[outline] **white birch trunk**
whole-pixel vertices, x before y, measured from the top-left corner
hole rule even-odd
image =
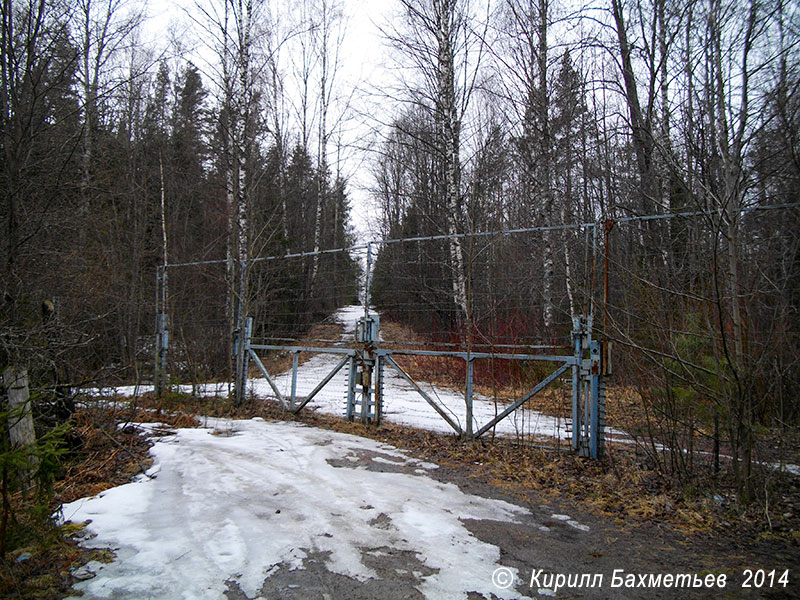
[[[79,238],[82,246],[86,240],[86,225],[90,210],[91,171],[93,157],[93,139],[94,117],[96,110],[96,90],[93,86],[90,57],[92,49],[91,22],[90,4],[84,7],[85,11],[82,34],[84,46],[82,50],[83,87],[84,101],[83,138],[82,172],[80,185],[81,197],[81,203],[79,208],[81,227],[79,231]]]
[[[239,0],[237,13],[238,45],[237,67],[238,71],[238,92],[235,96],[236,108],[236,121],[234,129],[234,149],[236,177],[236,240],[238,265],[238,287],[236,299],[236,329],[239,341],[237,349],[236,361],[235,402],[241,404],[244,400],[244,385],[246,378],[244,371],[245,360],[244,327],[247,310],[247,263],[249,256],[248,187],[246,168],[249,144],[247,138],[250,113],[250,102],[252,98],[252,83],[250,79],[250,56],[251,34],[252,0]]]
[[[234,182],[235,144],[233,133],[234,123],[234,108],[233,97],[234,79],[231,72],[229,56],[230,46],[229,33],[229,5],[226,0],[223,25],[223,43],[222,58],[223,84],[225,96],[225,121],[224,125],[226,205],[227,213],[226,264],[226,317],[228,321],[228,338],[232,346],[236,327],[235,306],[234,300],[236,291],[234,263],[235,235],[235,205]],[[232,356],[232,350],[227,356]]]
[[[546,224],[552,223],[553,211],[552,168],[552,142],[550,134],[547,63],[548,49],[547,35],[548,25],[548,13],[549,9],[548,0],[539,0],[538,9],[537,44],[537,66],[539,81],[538,97],[539,125],[541,131],[540,144],[540,183],[542,187],[544,202],[544,219]],[[554,277],[554,265],[553,232],[548,230],[543,234],[544,246],[543,273],[543,321],[546,328],[551,328],[554,322],[554,303],[553,299]]]
[[[461,208],[460,204],[460,151],[459,147],[460,121],[456,99],[454,61],[454,24],[456,7],[454,0],[438,0],[436,4],[438,53],[437,78],[439,133],[445,167],[446,220],[450,261],[453,274],[452,279],[453,300],[458,310],[458,322],[462,324],[469,314],[462,240],[455,236],[460,233],[459,226]]]
[[[165,366],[163,359],[166,350],[163,346],[163,328],[167,328],[167,302],[169,297],[168,290],[168,276],[167,272],[168,256],[166,215],[166,204],[165,181],[162,152],[159,152],[160,190],[162,249],[162,261],[163,267],[161,285],[161,294],[162,302],[160,311],[162,314],[156,315],[158,331],[158,343],[156,349],[156,360],[155,387],[156,395],[160,396],[166,385],[167,381]]]
[[[167,291],[168,280],[166,275],[168,262],[167,228],[166,221],[166,204],[165,181],[163,162],[163,156],[159,152],[160,184],[161,220],[162,238],[162,258],[164,270],[164,277],[162,283],[163,289],[162,293],[165,300],[162,310],[165,314],[167,312],[166,301],[168,297],[168,289]]]
[[[322,0],[322,15],[321,19],[322,37],[320,47],[321,70],[320,75],[320,113],[318,143],[318,184],[313,237],[313,250],[310,288],[312,297],[314,294],[319,267],[321,240],[323,208],[327,190],[327,119],[329,96],[328,48],[330,23],[327,0]]]
[[[569,303],[570,314],[571,320],[576,316],[575,303],[571,280],[571,261],[569,249],[569,245],[565,240],[564,247],[565,273],[565,281],[567,294]],[[566,224],[566,207],[562,204],[561,216],[562,224]]]

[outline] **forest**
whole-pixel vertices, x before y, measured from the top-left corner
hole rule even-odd
[[[658,458],[659,468],[681,479],[697,472],[692,448],[705,447],[718,472],[721,441],[736,458],[731,465],[742,498],[753,498],[756,439],[766,426],[783,428],[797,420],[798,201],[799,196],[798,9],[790,3],[659,1],[632,4],[616,0],[592,7],[508,0],[481,17],[477,7],[460,2],[402,2],[403,18],[387,34],[400,66],[418,77],[404,76],[396,94],[407,102],[390,124],[375,173],[383,238],[448,236],[444,239],[382,245],[374,274],[376,305],[439,340],[467,344],[546,344],[567,338],[575,315],[594,313],[595,333],[615,343],[618,378],[637,389],[646,413],[647,436],[690,450]],[[481,237],[478,232],[528,230]]]
[[[369,173],[369,200],[377,218],[366,226],[376,246],[371,301],[386,316],[444,343],[472,346],[551,344],[568,340],[573,318],[593,312],[596,335],[615,342],[617,380],[636,390],[646,418],[642,429],[677,451],[652,454],[660,470],[682,481],[698,476],[692,447],[708,448],[716,470],[730,468],[739,498],[747,504],[758,492],[759,437],[767,430],[797,427],[800,367],[800,6],[787,0],[603,0],[585,5],[564,0],[397,0],[378,27],[384,42],[386,73],[378,80],[349,83],[342,76],[349,15],[359,7],[343,0],[208,0],[185,6],[185,29],[146,42],[147,6],[131,0],[5,0],[0,7],[0,261],[0,367],[7,388],[22,371],[30,383],[43,466],[73,410],[75,393],[88,386],[152,381],[156,311],[168,312],[183,324],[172,329],[185,376],[229,379],[243,316],[254,315],[262,336],[296,338],[342,305],[357,303],[364,276],[363,252],[321,252],[362,244],[354,224],[348,155],[362,155],[355,170]],[[24,485],[6,474],[20,464],[3,425],[3,492]],[[295,255],[294,259],[258,268],[256,258]],[[735,458],[720,467],[720,444]],[[385,241],[428,236],[438,239],[403,243]],[[157,275],[164,299],[153,298]]]

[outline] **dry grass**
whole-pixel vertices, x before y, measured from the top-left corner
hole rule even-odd
[[[419,345],[424,342],[423,338],[415,333],[410,327],[402,324],[386,320],[380,322],[381,338],[389,343],[408,345]]]
[[[34,543],[17,549],[0,562],[0,597],[8,599],[33,600],[57,600],[76,593],[71,586],[76,582],[72,575],[72,570],[91,561],[110,562],[114,557],[113,553],[104,549],[84,549],[72,538],[84,528],[85,524],[68,524],[51,529]],[[21,557],[28,557],[27,560],[16,560]]]
[[[129,482],[133,477],[152,464],[148,451],[151,444],[133,428],[119,428],[113,414],[105,412],[81,410],[73,416],[73,426],[70,432],[68,441],[73,450],[69,453],[64,468],[64,477],[55,484],[55,500],[60,503],[67,503],[83,497],[93,496],[111,487]]]
[[[108,407],[100,410],[80,410],[73,415],[70,428],[65,441],[69,452],[62,458],[62,472],[54,486],[54,496],[47,515],[59,510],[61,504],[97,494],[112,487],[126,483],[153,464],[149,454],[150,442],[131,427],[118,427],[130,416],[143,416],[140,410],[122,412]],[[27,528],[30,541],[0,560],[0,597],[43,600],[63,598],[73,592],[71,587],[75,581],[71,574],[72,570],[93,560],[108,562],[113,559],[113,554],[106,550],[81,548],[73,538],[86,524],[67,524],[57,527],[47,522],[26,522],[30,500],[17,494],[12,500],[17,524]],[[196,424],[195,419],[176,419],[181,424]]]

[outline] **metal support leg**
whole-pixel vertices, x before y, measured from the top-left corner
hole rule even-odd
[[[580,377],[582,353],[582,331],[579,317],[575,321],[573,332],[573,345],[576,364],[572,366],[572,427],[571,431],[572,443],[572,449],[577,452],[580,448],[580,442],[582,431],[581,406],[581,392],[582,382]]]
[[[294,411],[296,399],[297,385],[297,379],[299,360],[299,351],[293,352],[292,367],[291,392],[290,399],[290,409]]]
[[[596,341],[592,341],[590,348],[591,369],[589,377],[589,384],[590,406],[589,412],[590,424],[589,442],[590,458],[597,459],[602,455],[603,445],[602,441],[604,434],[604,406],[601,414],[601,344]]]
[[[253,317],[247,317],[245,321],[244,343],[245,345],[242,358],[242,370],[240,383],[241,389],[241,397],[243,401],[246,396],[247,381],[248,375],[250,352],[250,348],[253,326]]]
[[[599,416],[598,409],[599,387],[599,375],[591,375],[590,390],[591,401],[590,408],[590,429],[589,442],[590,456],[593,460],[598,458],[598,442]]]
[[[602,379],[602,370],[601,366],[602,346],[600,342],[593,341],[590,349],[591,355],[590,394],[591,398],[590,403],[590,455],[593,460],[602,457],[604,446],[605,413],[604,398],[604,383]]]
[[[157,316],[156,323],[157,327],[156,344],[156,360],[154,376],[154,390],[156,395],[159,396],[166,390],[168,377],[167,370],[167,355],[169,338],[168,319],[168,315],[162,313]]]
[[[465,359],[466,361],[466,392],[465,396],[466,402],[466,427],[465,436],[467,440],[473,440],[473,359],[469,357]]]
[[[380,425],[382,419],[383,407],[383,374],[384,362],[380,356],[376,356],[375,373],[376,373],[375,380],[375,407],[374,411],[375,417],[374,421],[376,425]]]
[[[346,412],[345,416],[348,421],[353,421],[355,412],[355,405],[357,369],[357,365],[354,355],[349,358],[348,375],[347,399],[346,408]]]
[[[374,415],[371,404],[373,396],[372,389],[372,376],[374,361],[365,357],[362,364],[361,379],[360,383],[362,387],[361,392],[361,396],[360,419],[361,423],[366,424],[370,423]]]
[[[356,384],[361,386],[360,392],[353,392],[360,397],[360,407],[359,416],[362,423],[367,424],[371,422],[377,422],[379,409],[377,405],[378,401],[378,394],[373,389],[373,374],[378,365],[374,351],[376,342],[379,336],[379,320],[377,315],[368,316],[368,286],[365,298],[365,317],[358,319],[356,330],[356,341],[363,344],[363,349],[360,353],[357,362],[361,368]],[[350,398],[348,395],[348,418],[354,418],[355,412],[355,398],[353,398],[353,406],[350,410]]]

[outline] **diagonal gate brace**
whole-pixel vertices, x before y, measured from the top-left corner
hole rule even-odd
[[[541,382],[534,387],[531,391],[508,407],[502,412],[481,428],[475,434],[475,438],[479,437],[487,431],[491,429],[500,421],[506,417],[551,383],[558,377],[571,367],[571,363],[565,363]]]
[[[416,390],[456,432],[460,436],[463,434],[462,430],[438,404],[415,382],[403,370],[393,359],[389,354],[385,355],[385,359],[409,384],[413,386]]]
[[[265,367],[260,359],[251,347],[249,350],[250,355],[262,373],[278,399],[281,403],[284,409],[288,410],[289,406],[272,379],[268,373]]]
[[[299,412],[341,369],[344,365],[349,363],[350,359],[350,355],[346,355],[333,369],[310,393],[304,400],[293,409],[294,414],[299,413]]]

